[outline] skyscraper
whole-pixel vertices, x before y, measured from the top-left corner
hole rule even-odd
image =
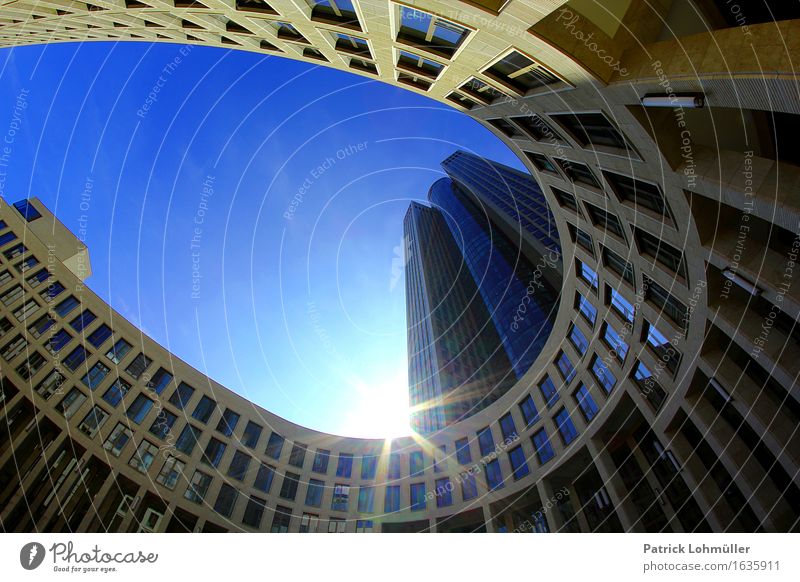
[[[459,151],[442,164],[450,176],[436,181],[429,190],[431,209],[415,202],[409,209],[405,222],[407,261],[407,298],[410,400],[412,405],[412,423],[419,432],[431,432],[478,411],[500,398],[529,369],[547,341],[559,296],[551,281],[561,275],[558,268],[559,246],[554,233],[529,220],[525,236],[530,242],[527,255],[499,223],[514,210],[513,201],[529,211],[541,202],[542,221],[552,220],[539,188],[528,175]],[[531,262],[531,253],[553,252],[548,261]],[[488,199],[496,208],[488,208]]]

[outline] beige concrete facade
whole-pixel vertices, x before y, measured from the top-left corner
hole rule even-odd
[[[558,222],[564,257],[564,280],[559,318],[541,357],[517,387],[477,415],[425,440],[369,441],[319,433],[281,419],[210,380],[156,344],[101,301],[76,277],[79,245],[50,227],[55,219],[36,201],[45,221],[27,223],[15,209],[3,204],[0,217],[17,238],[0,246],[0,361],[3,393],[0,408],[0,523],[6,531],[283,531],[281,512],[291,512],[287,531],[505,530],[596,531],[797,531],[800,494],[798,487],[800,335],[795,325],[800,311],[797,271],[800,189],[798,158],[784,146],[800,104],[791,58],[798,55],[800,20],[730,26],[703,1],[692,19],[680,8],[694,1],[615,2],[619,14],[597,18],[585,3],[510,0],[505,3],[353,1],[360,31],[314,15],[311,4],[301,1],[116,2],[11,2],[0,7],[0,45],[116,39],[212,45],[314,61],[401,86],[461,108],[505,140],[540,182]],[[430,24],[438,17],[466,30],[462,43],[445,51],[401,31],[401,7],[413,5]],[[83,332],[87,339],[105,321],[115,332],[72,372],[62,362],[80,342],[69,323],[84,308],[98,316]],[[705,109],[644,108],[642,95],[703,92]],[[71,293],[82,304],[35,338],[30,327]],[[116,457],[103,446],[119,422],[128,427],[132,438]],[[101,398],[118,375],[131,386],[125,400],[114,407]],[[78,428],[95,404],[109,416],[94,435]],[[80,379],[98,360],[111,370],[93,392]],[[152,442],[155,460],[141,472],[130,461],[143,441]],[[161,408],[177,417],[170,433],[161,438],[150,430]],[[188,454],[174,446],[187,423],[203,432]],[[49,334],[63,326],[74,338],[54,356],[47,347]],[[66,420],[58,406],[74,387],[87,398]],[[202,500],[185,495],[197,470],[211,477]],[[138,424],[125,414],[139,394],[154,403]],[[162,367],[174,377],[159,395],[147,388],[147,379]],[[169,401],[181,381],[196,389],[182,412]],[[559,388],[560,398],[549,407],[538,387],[547,374]],[[226,408],[241,415],[230,437],[215,429]],[[203,462],[203,453],[212,437],[225,446],[215,467]],[[496,459],[505,484],[489,492],[486,468]],[[117,364],[105,354],[120,337],[133,346]],[[204,423],[192,416],[203,395],[217,403]],[[510,413],[519,437],[507,446],[499,422]],[[141,352],[153,360],[136,379],[126,371]],[[325,483],[320,503],[305,503],[312,478]],[[286,438],[277,460],[265,452],[272,432]],[[479,451],[477,432],[490,428],[496,451]],[[565,408],[578,436],[565,437],[556,418]],[[316,450],[331,451],[326,473],[312,470]],[[539,416],[527,424],[519,405],[530,395]],[[509,453],[520,446],[529,471],[513,470]],[[424,472],[411,476],[409,454],[423,451]],[[248,420],[263,428],[253,447],[244,443]],[[336,476],[340,455],[353,455],[351,475]],[[578,293],[598,311],[592,319],[575,308]],[[472,460],[460,463],[455,442],[467,438]],[[47,284],[28,280],[43,264],[52,270]],[[372,490],[372,509],[359,511],[360,489]],[[378,455],[376,471],[361,473],[362,456]],[[589,340],[586,350],[569,339],[572,324]],[[337,45],[336,32],[365,40],[369,55],[361,43]],[[66,288],[48,303],[42,295],[55,280]],[[400,477],[389,476],[390,452],[400,454]],[[426,68],[401,59],[401,50],[434,63]],[[411,495],[423,482],[425,507],[412,507]],[[184,464],[180,472],[162,472],[170,454]],[[386,500],[399,487],[398,511],[384,512]],[[597,283],[576,274],[580,263],[598,273]],[[55,368],[64,373],[58,388],[43,384]],[[556,363],[564,353],[576,371],[565,375]],[[290,453],[296,442],[308,448],[302,463]],[[21,272],[16,265],[31,255],[40,263]],[[478,494],[471,498],[465,471],[473,473]],[[540,443],[543,429],[552,448],[552,458]],[[269,471],[275,472],[270,489],[260,487]],[[586,415],[587,392],[598,409]],[[629,346],[621,351],[608,327]],[[592,132],[576,131],[574,115]],[[291,498],[291,473],[297,476],[296,496]]]

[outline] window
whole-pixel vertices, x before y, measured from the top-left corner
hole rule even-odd
[[[512,124],[504,118],[496,118],[494,119],[486,119],[487,122],[509,138],[515,138],[524,137],[517,127]]]
[[[609,286],[606,286],[606,301],[622,318],[632,324],[634,321],[635,314],[633,305],[620,293],[616,290]]]
[[[353,459],[353,455],[345,453],[340,453],[338,458],[338,462],[337,466],[336,475],[338,477],[351,478]]]
[[[90,334],[86,338],[89,343],[96,348],[98,348],[112,335],[112,331],[110,327],[105,324],[102,324]]]
[[[512,469],[512,474],[515,480],[517,480],[529,474],[530,470],[527,463],[524,451],[521,445],[516,447],[509,452],[509,459]]]
[[[374,510],[374,487],[366,486],[361,486],[359,490],[357,506],[358,513],[372,513]]]
[[[388,465],[387,475],[389,479],[399,479],[401,476],[401,459],[399,453],[390,453]]]
[[[652,258],[672,274],[673,273],[686,280],[686,268],[683,254],[680,250],[665,242],[659,238],[635,226],[634,232],[637,245],[641,253]]]
[[[670,215],[667,205],[658,186],[653,184],[604,170],[603,174],[616,195],[623,203],[627,203],[632,206],[638,211],[643,209],[651,212],[661,217],[669,217]]]
[[[530,426],[539,420],[539,414],[533,399],[529,394],[518,404],[524,420],[526,428]]]
[[[566,408],[563,408],[557,412],[554,418],[557,428],[565,445],[567,445],[573,441],[578,435],[577,430]]]
[[[86,360],[88,354],[83,346],[76,346],[62,361],[63,365],[72,371],[76,371],[79,366]]]
[[[15,338],[10,341],[2,350],[2,356],[6,361],[10,361],[17,357],[25,348],[28,344],[27,340],[19,333]]]
[[[591,368],[595,377],[607,393],[611,392],[616,383],[616,379],[601,358],[595,356]]]
[[[72,337],[64,328],[49,337],[44,346],[53,354],[57,353],[71,341]]]
[[[275,15],[277,13],[268,3],[263,0],[236,0],[236,10],[260,13],[271,14]],[[175,7],[205,8],[205,6],[194,0],[175,0]]]
[[[551,115],[569,134],[581,147],[600,146],[626,150],[630,149],[624,137],[602,113],[588,113],[570,114],[557,114]]]
[[[466,501],[477,497],[478,493],[476,480],[474,474],[470,472],[465,472],[460,474],[461,484],[462,500]]]
[[[266,505],[266,501],[255,496],[251,496],[246,507],[242,520],[244,524],[257,529],[260,527]]]
[[[377,455],[363,455],[361,461],[361,480],[367,480],[374,479],[376,475],[378,459]]]
[[[664,362],[668,370],[674,375],[677,371],[681,356],[680,352],[676,350],[662,333],[652,324],[645,320],[642,333],[642,338],[646,344],[655,354],[661,362]]]
[[[48,400],[56,393],[61,393],[61,388],[65,381],[65,377],[56,370],[52,370],[37,386],[35,391],[46,400]],[[2,397],[0,397],[0,401],[2,401]]]
[[[411,511],[424,511],[426,508],[425,483],[415,483],[410,485],[410,507]]]
[[[593,238],[587,233],[571,224],[568,223],[568,228],[570,236],[573,242],[584,249],[592,256],[594,256]]]
[[[484,466],[488,490],[495,490],[504,487],[503,478],[498,459],[495,459],[484,465]]]
[[[305,0],[312,7],[311,16],[311,20],[340,26],[360,30],[359,22],[353,5],[352,0]]]
[[[469,110],[477,106],[476,102],[456,92],[450,92],[446,98],[450,101],[456,104]]]
[[[573,323],[570,328],[569,334],[568,336],[570,341],[580,355],[583,356],[586,352],[588,348],[588,340],[581,330]]]
[[[468,36],[468,29],[434,15],[404,6],[399,6],[400,14],[400,24],[396,41],[447,58],[452,58],[458,48]]]
[[[57,281],[51,281],[49,285],[39,294],[48,304],[56,297],[61,294],[65,290],[65,286],[61,283]]]
[[[290,455],[289,460],[289,464],[299,468],[303,467],[305,457],[307,449],[307,445],[300,443],[294,443]]]
[[[456,452],[456,457],[459,464],[464,465],[471,463],[472,461],[471,453],[468,438],[465,437],[460,439],[455,442]]]
[[[346,529],[346,523],[344,519],[335,517],[330,517],[328,525],[328,533],[345,533]]]
[[[540,142],[547,142],[551,144],[558,144],[565,143],[563,138],[553,129],[551,125],[535,114],[528,115],[509,118],[520,127],[533,139]],[[535,165],[538,161],[533,158],[543,158],[543,160],[538,160],[548,167],[539,168],[558,174],[554,165],[544,156],[540,154],[525,152],[527,156],[531,158]]]
[[[174,490],[181,475],[182,475],[185,468],[185,463],[175,457],[170,455],[165,462],[160,471],[156,479],[156,481],[167,488],[167,489]]]
[[[126,372],[133,378],[138,380],[149,366],[152,364],[152,359],[148,357],[143,353],[139,353],[126,368]]]
[[[575,391],[573,395],[586,421],[588,422],[592,420],[599,410],[597,405],[591,394],[585,384],[581,384],[577,390]]]
[[[480,452],[482,456],[487,456],[494,452],[495,446],[490,427],[487,426],[477,432]]]
[[[142,473],[146,473],[158,454],[158,447],[146,440],[142,440],[139,446],[129,462],[129,465]]]
[[[324,482],[316,479],[310,479],[308,484],[305,501],[305,505],[312,507],[320,507],[321,505],[325,486]]]
[[[82,420],[78,428],[92,439],[105,422],[109,415],[103,409],[98,406],[94,406],[87,416]]]
[[[475,77],[471,77],[470,79],[459,87],[459,91],[463,92],[473,97],[487,105],[501,99],[507,99],[508,96],[494,87]]]
[[[175,445],[177,450],[186,454],[187,455],[191,455],[197,443],[199,438],[202,434],[201,430],[189,424],[187,424],[182,431],[177,440]]]
[[[278,21],[268,21],[271,26],[277,31],[277,36],[279,39],[302,43],[305,44],[309,44],[309,42],[291,23]]]
[[[289,472],[285,473],[279,494],[283,499],[294,500],[296,496],[300,475]]]
[[[7,260],[11,260],[26,253],[28,249],[22,243],[15,245],[8,249],[3,253]]]
[[[323,474],[327,474],[328,467],[330,455],[330,450],[318,449],[315,454],[314,460],[312,466],[312,471],[318,473]]]
[[[262,462],[259,467],[253,487],[265,493],[269,493],[274,479],[275,472],[275,468]]]
[[[375,64],[369,61],[363,59],[352,57],[349,64],[350,68],[356,69],[376,75],[379,73]]]
[[[356,55],[369,59],[373,59],[368,42],[364,39],[340,33],[335,33],[335,49],[338,51]]]
[[[200,504],[204,502],[204,500],[212,481],[212,477],[200,471],[196,470],[193,475],[188,487],[184,495],[186,499],[195,503]]]
[[[612,351],[611,353],[618,359],[620,363],[623,363],[626,357],[629,347],[628,345],[614,329],[614,328],[606,322],[603,327],[603,332],[602,336],[605,343],[610,347]]]
[[[235,452],[228,469],[227,475],[236,480],[243,481],[246,475],[251,461],[251,457],[245,453],[237,450]]]
[[[27,283],[34,289],[49,279],[51,274],[49,272],[45,267],[33,275],[26,278]],[[4,271],[2,275],[2,284],[6,284],[12,280],[12,276],[8,271]]]
[[[35,375],[48,361],[37,350],[28,354],[25,360],[17,366],[16,371],[23,379],[28,379]]]
[[[590,268],[587,264],[580,260],[576,259],[577,272],[578,276],[582,279],[595,291],[598,289],[598,276],[596,272]]]
[[[373,520],[357,520],[356,533],[372,533],[374,528]]]
[[[215,438],[211,437],[208,443],[201,459],[201,462],[213,467],[218,467],[226,448],[225,444]]]
[[[132,432],[128,427],[121,423],[118,423],[104,443],[103,448],[114,456],[119,457],[122,451],[130,440],[132,439]]]
[[[126,414],[134,423],[139,424],[142,422],[153,406],[154,402],[142,394],[138,394],[133,402],[127,409]]]
[[[67,315],[79,305],[78,300],[73,296],[69,296],[58,304],[55,308],[55,311],[58,316],[63,318]]]
[[[435,481],[435,485],[436,503],[438,508],[450,506],[453,504],[452,491],[453,487],[449,478],[445,477]]]
[[[350,486],[343,484],[337,484],[334,486],[331,504],[331,510],[345,512],[348,510],[349,494]]]
[[[545,429],[541,429],[532,436],[532,441],[540,464],[544,464],[554,456],[554,452]]]
[[[173,375],[163,368],[159,368],[157,372],[146,382],[146,387],[155,393],[160,395],[173,379]]]
[[[0,246],[4,246],[12,241],[17,239],[16,233],[9,231],[0,235]]]
[[[390,485],[386,486],[385,495],[384,512],[387,513],[398,512],[400,509],[400,485]]]
[[[13,205],[26,220],[26,221],[30,222],[39,218],[41,218],[41,214],[33,205],[29,200],[24,199],[14,203]]]
[[[232,513],[239,494],[238,490],[227,483],[223,483],[218,494],[214,507],[214,510],[221,515],[225,517],[230,517]]]
[[[319,516],[315,514],[303,513],[300,524],[299,529],[299,533],[318,533],[319,529]]]
[[[655,379],[655,377],[652,373],[643,363],[639,361],[634,368],[632,374],[635,383],[640,392],[645,399],[656,412],[660,409],[667,397],[666,392]]]
[[[257,424],[252,421],[248,421],[247,425],[246,425],[242,439],[242,443],[249,448],[255,448],[260,438],[263,428],[263,427]]]
[[[123,339],[120,339],[112,346],[106,354],[107,358],[114,363],[118,364],[132,348],[132,345]]]
[[[4,293],[0,298],[0,302],[7,307],[23,297],[24,291],[21,285],[16,285]]]
[[[436,79],[444,68],[444,66],[436,62],[414,54],[404,51],[399,51],[397,66],[399,68],[430,79]]]
[[[151,426],[148,432],[161,439],[165,439],[169,434],[177,419],[177,416],[167,410],[162,408],[159,412]]]
[[[424,460],[422,451],[413,451],[409,453],[410,476],[420,476],[424,474]]]
[[[525,151],[525,154],[537,169],[542,172],[549,172],[555,174],[559,174],[554,164],[544,155]]]
[[[223,413],[216,427],[216,430],[225,436],[231,436],[239,420],[240,415],[230,409],[226,409]]]
[[[573,184],[585,186],[596,189],[601,190],[602,186],[590,168],[585,164],[574,161],[561,158],[555,158],[555,161],[559,166],[567,177]]]
[[[280,458],[280,457],[285,439],[280,435],[278,433],[272,432],[268,441],[267,447],[265,451],[266,455],[276,460]]]
[[[207,396],[203,395],[200,401],[195,408],[192,414],[193,418],[203,423],[207,423],[216,408],[216,401],[215,401]]]
[[[35,300],[31,299],[32,300],[27,301],[22,305],[16,308],[13,312],[14,317],[19,321],[23,322],[36,313],[39,309],[39,305]]]
[[[566,384],[570,383],[574,377],[576,372],[574,366],[564,351],[560,351],[559,355],[556,361],[557,366]]]
[[[501,417],[500,422],[501,432],[505,441],[508,442],[512,442],[518,438],[517,432],[513,418],[510,412]]]
[[[581,314],[590,326],[593,328],[595,324],[597,315],[597,310],[588,299],[579,293],[576,293],[575,307]]]
[[[548,408],[552,406],[559,398],[558,390],[549,375],[546,375],[538,386]]]
[[[119,378],[117,378],[105,392],[102,398],[113,407],[117,407],[130,390],[131,386],[129,383]]]
[[[29,332],[34,339],[38,339],[40,337],[51,327],[55,324],[55,320],[48,315],[43,315],[28,328]]]
[[[584,203],[594,226],[603,228],[610,233],[620,238],[624,241],[625,239],[625,235],[621,224],[618,218],[614,215],[598,207],[588,203]]]
[[[647,276],[643,276],[643,292],[645,300],[651,302],[673,321],[679,328],[685,332],[688,326],[689,312],[687,307],[673,296],[669,292]]]
[[[80,332],[82,331],[96,319],[96,315],[94,313],[87,309],[74,318],[70,323],[70,325],[75,331]]]
[[[525,95],[528,91],[541,88],[559,82],[558,78],[540,64],[523,54],[515,50],[484,71],[485,75],[512,89],[521,95]]]
[[[24,273],[39,264],[39,261],[33,256],[29,256],[19,262],[15,265],[15,269],[20,273]]]
[[[614,272],[630,285],[634,285],[634,272],[631,264],[617,254],[603,247],[602,254],[605,266]]]
[[[272,533],[287,533],[290,526],[291,516],[291,509],[278,505],[275,509],[272,523],[270,531]]]

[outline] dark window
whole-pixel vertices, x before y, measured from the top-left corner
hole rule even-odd
[[[199,438],[202,434],[201,430],[189,424],[187,424],[182,431],[177,440],[175,445],[177,450],[181,451],[187,455],[191,455],[197,443]]]
[[[374,488],[369,486],[360,486],[359,491],[357,505],[358,512],[363,513],[372,513],[374,510]]]
[[[535,140],[542,142],[547,142],[553,144],[564,142],[563,138],[552,127],[540,117],[534,114],[519,116],[510,118],[513,122],[519,126]],[[539,156],[541,154],[533,154],[526,152],[527,156],[535,155]],[[555,167],[551,171],[556,172]]]
[[[559,174],[554,164],[544,155],[525,151],[525,154],[539,171]]]
[[[487,426],[477,432],[479,447],[482,456],[487,456],[494,452],[495,446],[490,427]]]
[[[593,328],[596,322],[597,314],[597,310],[589,300],[580,293],[576,293],[575,307],[581,314],[588,324]]]
[[[88,309],[85,310],[70,322],[70,326],[74,329],[79,332],[85,329],[89,325],[96,319],[96,315]]]
[[[385,492],[385,497],[384,512],[387,513],[398,512],[400,509],[400,485],[391,485],[386,487]]]
[[[42,216],[29,200],[21,200],[14,203],[14,206],[25,219],[30,222],[39,218]]]
[[[531,90],[538,89],[559,82],[559,79],[539,63],[517,51],[513,51],[483,72],[485,75],[513,89],[523,95]]]
[[[164,409],[161,409],[149,430],[150,433],[164,440],[170,432],[172,427],[177,419],[176,415]]]
[[[336,476],[340,477],[351,478],[353,459],[353,455],[345,453],[339,453],[337,468],[336,472]]]
[[[593,241],[591,235],[573,225],[568,223],[568,228],[572,241],[586,250],[592,256],[594,256],[594,252]]]
[[[83,383],[92,390],[96,389],[110,372],[110,369],[101,362],[97,361],[92,367],[82,378]]]
[[[72,340],[72,336],[64,329],[63,328],[48,338],[45,345],[48,350],[53,353],[57,353],[67,345]]]
[[[686,268],[682,251],[663,241],[657,237],[639,228],[634,228],[634,231],[637,244],[641,253],[654,259],[669,271],[685,279],[686,277]]]
[[[579,114],[557,114],[551,115],[570,135],[573,139],[583,147],[594,146],[601,146],[627,150],[629,147],[624,137],[602,113],[583,113]]]
[[[474,474],[470,472],[465,472],[460,474],[461,483],[462,499],[466,501],[477,497],[478,493],[476,480]]]
[[[252,421],[248,421],[242,439],[244,446],[251,448],[255,448],[262,433],[263,427],[257,424]]]
[[[61,294],[65,290],[65,286],[61,283],[57,281],[51,281],[51,283],[45,288],[46,289],[39,294],[45,301],[49,303],[56,297]]]
[[[635,312],[633,304],[629,301],[618,291],[610,286],[606,285],[606,301],[612,308],[616,312],[625,320],[632,324],[635,318]]]
[[[430,79],[436,79],[444,68],[444,66],[436,62],[414,54],[404,51],[399,51],[399,55],[397,65],[399,68]]]
[[[126,414],[134,423],[139,424],[141,423],[152,408],[154,403],[153,401],[142,394],[138,394],[131,405],[127,409]]]
[[[312,6],[311,20],[327,23],[349,28],[360,30],[360,25],[353,4],[351,0],[305,0]]]
[[[160,368],[146,383],[147,388],[148,388],[157,394],[161,394],[171,381],[173,377],[172,374],[163,368]]]
[[[523,137],[523,135],[518,128],[505,119],[503,118],[487,119],[487,122],[509,138],[514,138]]]
[[[299,468],[303,467],[305,457],[307,449],[307,445],[300,443],[294,443],[289,457],[288,463],[291,465]]]
[[[387,475],[389,479],[399,479],[401,476],[401,459],[399,453],[390,453],[388,465]]]
[[[558,391],[550,376],[545,376],[538,386],[548,408],[552,406],[559,398]]]
[[[357,55],[369,59],[373,58],[367,41],[361,38],[339,33],[336,33],[335,49],[338,51]]]
[[[378,457],[375,455],[363,455],[361,461],[361,479],[364,480],[374,479],[376,475],[378,461]]]
[[[106,354],[106,357],[114,363],[118,364],[132,348],[132,345],[123,339],[120,339],[112,346]]]
[[[295,499],[299,482],[300,476],[294,473],[286,472],[285,476],[284,476],[279,495],[285,499],[293,500]]]
[[[216,401],[215,401],[207,396],[203,395],[200,401],[195,408],[191,416],[203,423],[207,423],[216,408]]]
[[[568,338],[578,353],[582,356],[585,354],[588,348],[588,340],[581,330],[573,323],[570,328]]]
[[[400,42],[432,53],[450,59],[468,35],[468,29],[434,15],[404,6],[399,6],[400,14],[399,28],[396,40]]]
[[[641,394],[656,412],[660,409],[666,399],[667,395],[665,391],[655,379],[655,377],[643,363],[638,362],[634,368],[632,374],[635,383]]]
[[[627,343],[622,338],[610,324],[604,323],[602,337],[604,342],[611,348],[612,352],[621,363],[625,360],[629,347]]]
[[[419,476],[424,474],[424,459],[422,451],[413,451],[409,453],[410,476]]]
[[[472,459],[471,454],[468,438],[465,437],[460,439],[455,442],[457,460],[459,464],[464,465],[471,463]]]
[[[318,449],[315,454],[314,460],[312,466],[312,471],[322,474],[326,474],[327,473],[330,455],[330,450]]]
[[[96,348],[99,348],[107,339],[111,337],[112,331],[110,327],[106,324],[102,324],[92,332],[92,333],[88,335],[87,340],[90,344]]]
[[[225,451],[226,445],[217,439],[212,437],[207,445],[202,457],[201,461],[206,464],[214,467],[218,466]]]
[[[539,420],[539,414],[533,399],[529,394],[518,404],[527,428]]]
[[[237,450],[235,452],[228,469],[227,475],[236,480],[243,481],[246,475],[251,461],[251,457],[245,453]]]
[[[689,312],[687,307],[673,296],[669,292],[647,276],[643,276],[643,291],[645,300],[652,302],[657,307],[685,332],[688,325]]]
[[[494,87],[474,77],[473,77],[459,87],[459,91],[463,92],[486,104],[490,104],[500,99],[508,98],[508,96]]]
[[[152,363],[152,359],[148,357],[143,353],[140,353],[133,359],[126,369],[126,373],[135,379],[139,379],[145,371]]]
[[[591,170],[587,165],[577,162],[560,158],[556,158],[555,160],[569,180],[574,183],[602,190],[602,186]]]
[[[495,490],[504,487],[502,471],[498,459],[495,459],[484,465],[487,487],[491,490]]]
[[[411,511],[424,511],[426,507],[425,482],[421,483],[415,483],[410,485],[410,507]]]
[[[557,428],[565,445],[571,443],[578,435],[577,430],[568,412],[564,407],[561,410],[557,412],[554,418]]]
[[[579,212],[577,203],[576,199],[574,195],[563,190],[550,186],[560,206],[567,208],[577,213]]]
[[[83,346],[78,346],[70,352],[62,361],[65,367],[66,367],[72,371],[74,371],[85,361],[88,356],[88,353]]]
[[[543,464],[550,460],[554,456],[554,452],[550,443],[549,438],[545,430],[541,429],[534,434],[532,438],[533,445],[540,463]]]
[[[238,496],[238,491],[233,487],[226,483],[223,483],[214,506],[214,510],[221,515],[229,518],[231,515]]]
[[[58,304],[55,308],[55,311],[57,315],[63,318],[67,315],[79,305],[79,301],[73,296],[69,296]]]
[[[516,480],[529,474],[530,470],[527,463],[525,454],[522,446],[518,446],[509,452],[509,459],[511,464],[513,477]]]
[[[625,176],[604,170],[602,173],[611,186],[613,191],[622,202],[627,202],[637,209],[646,209],[660,216],[666,217],[670,216],[667,205],[661,192],[657,185],[641,181],[631,177]]]
[[[633,266],[627,261],[617,254],[603,247],[602,253],[604,265],[630,284],[634,286],[634,275]]]
[[[216,427],[216,430],[225,436],[231,436],[240,418],[240,415],[234,411],[228,408],[223,413]]]
[[[606,393],[610,393],[616,384],[616,378],[600,357],[595,356],[592,363],[591,369],[594,376],[603,387]]]
[[[645,321],[643,326],[642,339],[651,350],[653,351],[660,361],[664,363],[669,371],[674,375],[677,371],[681,357],[681,353],[677,351],[662,333],[653,325],[649,322]]]
[[[256,529],[260,527],[266,505],[266,501],[255,496],[251,496],[246,507],[242,521],[246,525],[250,526]]]
[[[501,432],[505,441],[508,442],[512,442],[518,438],[517,432],[513,418],[510,412],[501,417],[500,422]]]
[[[275,468],[269,465],[262,463],[259,467],[253,487],[265,493],[269,493],[271,488],[275,473]]]
[[[349,498],[349,493],[350,489],[349,485],[341,484],[335,484],[333,491],[331,502],[331,510],[345,512],[348,510]]]
[[[453,485],[448,477],[435,480],[435,489],[437,508],[451,506],[453,503],[452,493]]]
[[[175,406],[180,410],[182,410],[190,400],[195,390],[194,388],[181,381],[175,391],[169,399],[169,403]]]
[[[272,533],[287,533],[290,526],[291,518],[291,509],[278,505],[275,509],[272,523],[270,531]]]
[[[280,458],[280,457],[285,439],[280,435],[278,433],[272,432],[269,438],[265,454],[270,457],[276,460]]]
[[[573,395],[584,417],[587,422],[591,421],[597,413],[599,409],[596,403],[588,389],[584,384],[581,384],[577,390],[575,391]]]
[[[596,272],[585,263],[579,259],[576,259],[577,275],[583,280],[594,290],[598,290],[599,278]]]
[[[613,214],[591,204],[586,203],[586,207],[593,225],[598,226],[603,228],[607,231],[623,239],[625,239],[623,228],[618,218]]]
[[[305,505],[312,507],[321,507],[322,499],[324,491],[324,482],[316,479],[310,479],[308,484],[305,501]]]

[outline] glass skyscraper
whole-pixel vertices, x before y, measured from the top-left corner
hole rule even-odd
[[[407,273],[406,278],[407,300],[410,398],[414,428],[423,433],[434,431],[483,409],[505,393],[529,369],[547,341],[558,302],[558,291],[552,282],[560,277],[560,249],[550,214],[532,177],[459,151],[442,164],[449,177],[434,182],[428,194],[431,208],[413,202],[405,219]],[[522,242],[513,240],[502,215],[506,208],[539,208],[546,228],[531,219],[526,225],[527,254],[521,251]],[[537,252],[542,259],[547,252],[547,260],[533,261]]]

